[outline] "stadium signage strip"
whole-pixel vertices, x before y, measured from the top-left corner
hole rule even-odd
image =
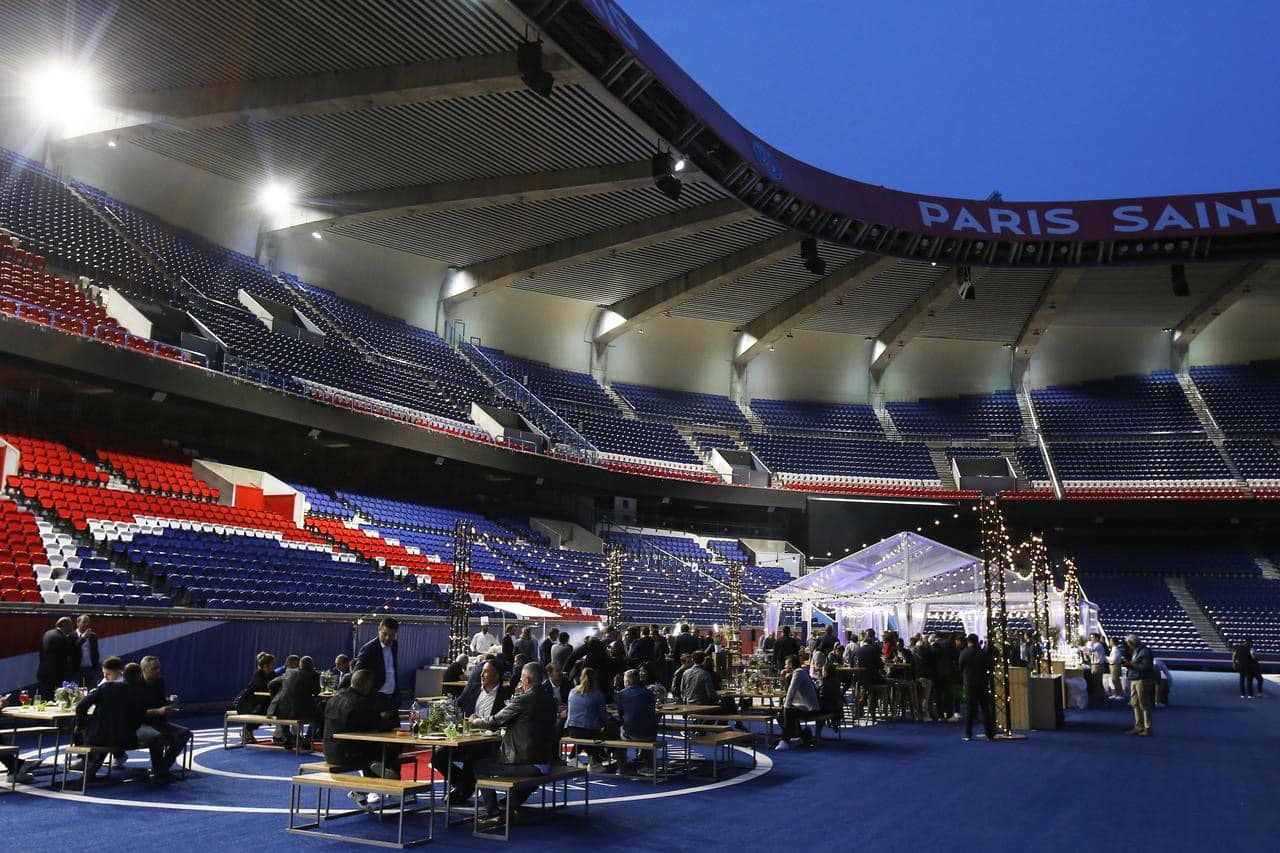
[[[695,115],[765,176],[801,198],[857,220],[944,237],[1018,239],[1111,240],[1272,233],[1280,230],[1280,189],[1248,192],[1067,202],[996,203],[920,195],[877,186],[832,174],[776,151],[748,132],[682,69],[612,0],[582,0],[583,6]]]

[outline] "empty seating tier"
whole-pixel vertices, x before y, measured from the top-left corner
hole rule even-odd
[[[1202,428],[1175,375],[1167,371],[1158,371],[1146,376],[1131,376],[1090,382],[1070,387],[1050,387],[1032,391],[1031,396],[1042,432],[1048,436],[1135,435],[1169,433],[1199,433]]]
[[[872,407],[865,404],[853,404],[793,401],[768,399],[751,400],[750,406],[766,429],[789,432],[847,433],[884,437],[884,431]]]
[[[885,406],[900,434],[920,437],[943,437],[980,439],[1015,438],[1021,435],[1023,427],[1015,391],[1009,390],[980,395],[967,395],[954,398],[921,399],[915,402],[889,402]]]

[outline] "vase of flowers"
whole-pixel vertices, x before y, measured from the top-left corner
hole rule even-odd
[[[450,728],[457,729],[461,726],[463,715],[453,699],[435,701],[431,703],[425,716],[423,727],[427,733],[444,732]]]
[[[77,699],[78,693],[78,687],[74,682],[68,681],[64,681],[60,686],[55,689],[54,699],[59,708],[67,711]]]

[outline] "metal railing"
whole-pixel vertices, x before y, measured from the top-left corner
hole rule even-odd
[[[158,357],[165,358],[208,368],[208,360],[205,354],[135,335],[120,327],[103,323],[90,327],[88,321],[83,318],[33,303],[10,297],[0,297],[0,314],[6,314],[25,321],[47,326],[59,331],[75,334],[109,344],[117,345]]]
[[[553,443],[560,454],[591,464],[597,464],[598,449],[524,386],[496,366],[481,349],[467,340],[464,325],[460,320],[446,327],[446,343],[463,354],[492,386],[499,401],[504,400],[542,430]]]

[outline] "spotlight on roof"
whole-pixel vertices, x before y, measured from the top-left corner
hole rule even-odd
[[[682,156],[675,160],[673,168],[676,173],[684,171],[688,164],[687,158]]]
[[[1185,265],[1179,264],[1171,266],[1171,282],[1173,295],[1177,297],[1190,297],[1190,289],[1186,274]]]
[[[655,184],[662,193],[673,201],[678,201],[684,185],[675,175],[675,165],[669,153],[665,152],[658,152],[651,157],[651,169]]]
[[[543,67],[542,46],[541,41],[523,43],[518,47],[517,56],[517,65],[522,80],[529,89],[544,98],[550,98],[555,78]]]
[[[68,121],[80,117],[95,106],[95,87],[91,76],[84,67],[73,63],[58,61],[41,66],[27,78],[27,95],[32,109],[38,117],[46,121]]]
[[[286,212],[295,200],[292,189],[286,184],[273,180],[265,184],[259,192],[257,200],[259,205],[265,212],[276,215]]]
[[[322,240],[324,235],[319,231],[312,231],[311,234],[312,237],[317,240]]]
[[[825,275],[827,267],[825,261],[818,254],[817,242],[815,238],[806,238],[801,241],[801,256],[806,270],[816,275],[821,276]]]
[[[976,300],[976,288],[972,280],[971,268],[967,267],[960,267],[958,270],[958,294],[961,299],[971,301]]]

